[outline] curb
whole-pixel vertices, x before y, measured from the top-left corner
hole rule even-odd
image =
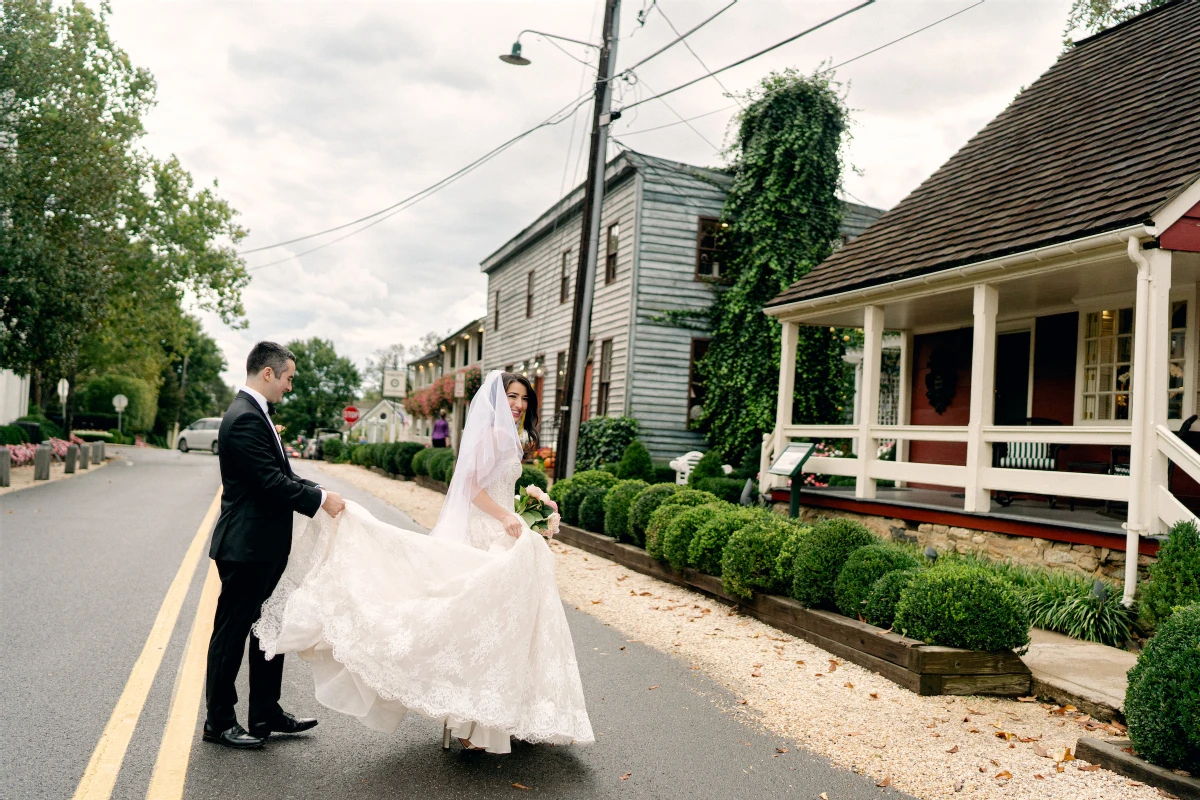
[[[1200,800],[1200,779],[1180,775],[1168,769],[1151,764],[1133,753],[1129,739],[1100,739],[1089,737],[1083,737],[1078,740],[1075,754],[1077,758],[1102,767],[1134,780],[1140,781],[1183,800]]]

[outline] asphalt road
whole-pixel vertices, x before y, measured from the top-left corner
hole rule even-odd
[[[734,697],[675,658],[630,641],[586,614],[567,608],[597,741],[591,746],[557,747],[516,743],[510,756],[440,749],[441,724],[413,715],[392,737],[378,734],[315,703],[307,667],[296,657],[286,662],[283,704],[295,714],[320,717],[321,723],[310,735],[274,738],[263,751],[234,752],[192,739],[183,798],[253,798],[479,798],[529,792],[559,798],[651,797],[656,798],[828,797],[832,800],[902,796],[739,720]],[[208,454],[125,449],[125,460],[78,477],[0,496],[0,800],[72,797],[143,647],[168,588],[220,484],[216,458]],[[145,798],[208,563],[201,560],[122,763],[111,797]],[[296,469],[357,501],[385,522],[417,528],[402,512],[299,461]]]

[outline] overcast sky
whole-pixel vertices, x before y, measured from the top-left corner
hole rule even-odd
[[[521,39],[531,66],[514,67],[497,60],[521,30],[531,28],[583,40],[598,40],[604,0],[541,2],[195,2],[114,0],[111,26],[116,41],[158,80],[158,105],[148,116],[145,146],[160,157],[174,153],[201,182],[215,179],[251,233],[242,248],[265,246],[337,225],[385,207],[453,172],[588,91],[593,71],[534,34]],[[322,336],[360,364],[375,349],[397,342],[413,344],[428,330],[446,334],[484,312],[486,283],[478,264],[581,180],[590,110],[584,105],[574,118],[536,133],[448,188],[371,229],[314,253],[256,271],[245,296],[250,328],[231,331],[210,314],[201,316],[229,360],[228,382],[241,383],[245,354],[255,340]],[[849,198],[885,208],[897,203],[1054,62],[1070,0],[989,0],[953,19],[837,70],[854,120],[845,185]],[[741,93],[771,70],[792,67],[807,71],[848,60],[966,7],[976,0],[879,0],[874,5],[720,76],[726,89]],[[711,79],[631,111],[614,125],[614,136],[642,152],[699,165],[720,165],[736,106]],[[687,41],[710,69],[725,65],[855,5],[857,0],[742,0]],[[617,67],[632,64],[675,37],[662,13],[683,32],[729,1],[659,0],[640,27],[636,16],[651,0],[624,0]],[[707,71],[681,44],[637,69],[637,85],[618,84],[617,106],[685,82]],[[312,248],[333,236],[245,256],[251,268]],[[643,134],[640,130],[719,110],[693,122]],[[590,59],[586,47],[563,45],[572,57]]]

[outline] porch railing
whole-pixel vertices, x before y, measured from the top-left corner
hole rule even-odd
[[[1159,424],[1156,429],[1158,453],[1165,457],[1195,481],[1200,483],[1200,456],[1191,448],[1165,426]],[[1168,529],[1179,521],[1198,519],[1197,517],[1179,501],[1164,482],[1157,487],[1155,502],[1157,515]]]

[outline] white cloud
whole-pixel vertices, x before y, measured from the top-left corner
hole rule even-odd
[[[159,156],[175,153],[200,180],[215,179],[252,233],[243,246],[263,246],[345,222],[386,206],[438,180],[587,91],[590,72],[532,34],[522,38],[531,67],[513,68],[496,59],[524,27],[595,41],[599,2],[213,3],[115,0],[111,24],[116,41],[157,77],[159,102],[147,120],[146,145]],[[326,337],[357,361],[391,342],[414,343],[426,330],[449,331],[483,312],[486,282],[477,264],[559,198],[564,174],[581,174],[580,152],[589,118],[586,106],[579,112],[572,140],[570,122],[539,132],[449,188],[357,237],[257,273],[245,296],[251,328],[233,332],[205,314],[205,326],[221,344],[231,365],[229,380],[238,382],[246,351],[259,338]],[[891,206],[918,184],[1055,60],[1069,0],[991,0],[959,17],[837,71],[856,121],[847,159],[862,173],[846,176],[850,194],[874,205]],[[772,69],[794,66],[805,71],[846,60],[970,4],[971,0],[885,0],[720,77],[726,86],[740,93]],[[853,5],[852,1],[802,3],[762,0],[738,4],[689,40],[710,68],[724,65]],[[689,80],[703,71],[687,51],[679,46],[639,69],[640,84],[619,86],[619,101],[627,103]],[[721,156],[685,125],[627,138],[626,143],[647,152],[696,164],[721,164]],[[644,28],[635,27],[641,3],[627,0],[622,12],[618,65],[629,65],[673,38],[661,17],[652,12]],[[711,79],[666,98],[671,107],[688,118],[731,104]],[[725,1],[660,0],[659,5],[682,31],[717,10]],[[632,110],[616,125],[616,135],[678,119],[657,100]],[[706,139],[723,145],[734,110],[694,121]],[[246,257],[251,267],[311,248],[318,240]],[[565,45],[575,55],[587,57],[584,47]]]

